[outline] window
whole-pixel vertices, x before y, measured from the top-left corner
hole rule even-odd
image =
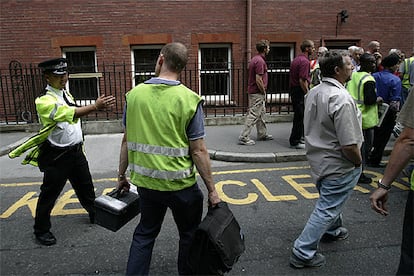
[[[267,97],[268,102],[273,102],[288,101],[289,97],[289,78],[290,64],[294,57],[294,44],[270,44],[270,51],[266,59],[268,67],[268,93]]]
[[[206,99],[206,104],[214,104],[218,101],[222,102],[222,104],[230,98],[231,94],[231,47],[227,44],[201,44],[199,51],[199,57],[200,87],[199,95]]]
[[[96,51],[94,47],[76,47],[72,48],[63,48],[63,55],[68,61],[69,81],[69,90],[78,102],[76,103],[83,105],[93,103],[95,99],[99,96],[98,78],[103,76],[97,72],[96,59]]]
[[[134,76],[133,87],[149,79],[155,75],[155,65],[161,49],[165,45],[148,45],[144,46],[134,46],[132,49],[133,68]]]
[[[323,42],[324,46],[328,48],[330,50],[346,50],[351,46],[356,46],[360,45],[360,40],[358,39],[352,39],[348,40],[340,39],[324,39]]]

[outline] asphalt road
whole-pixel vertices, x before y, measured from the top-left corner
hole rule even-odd
[[[403,184],[404,180],[400,178],[390,193],[390,216],[382,217],[370,209],[368,197],[374,186],[363,184],[357,187],[345,208],[344,215],[345,226],[349,229],[350,235],[347,240],[333,243],[322,243],[319,250],[327,257],[327,264],[322,268],[298,270],[289,267],[288,262],[292,244],[303,228],[314,205],[317,194],[310,177],[307,162],[271,164],[244,164],[213,162],[214,176],[221,198],[227,202],[241,225],[246,238],[246,251],[228,275],[394,275],[398,264],[401,239],[402,217],[408,188]],[[1,275],[124,275],[132,233],[139,219],[139,215],[117,232],[112,232],[98,225],[89,224],[87,215],[78,203],[71,186],[67,184],[56,205],[52,216],[53,232],[59,241],[55,246],[47,247],[36,244],[32,233],[33,215],[41,181],[41,175],[35,171],[29,174],[24,166],[19,177],[19,171],[5,174],[3,170],[0,179],[0,233]],[[151,269],[151,275],[176,275],[177,233],[171,214],[167,213],[163,227],[154,248]],[[114,170],[103,170],[93,174],[97,195],[104,193],[115,186]],[[381,178],[381,168],[368,171],[375,178]]]

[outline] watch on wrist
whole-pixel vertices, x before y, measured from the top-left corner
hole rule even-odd
[[[378,188],[382,188],[388,191],[389,190],[391,189],[391,185],[388,186],[383,184],[382,181],[382,180],[381,178],[378,182]]]

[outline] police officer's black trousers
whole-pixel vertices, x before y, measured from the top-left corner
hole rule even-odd
[[[57,199],[64,187],[68,179],[69,180],[81,204],[86,210],[90,214],[95,212],[94,205],[95,194],[91,176],[87,160],[82,149],[82,145],[62,149],[53,147],[46,143],[41,146],[41,152],[39,156],[39,168],[44,172],[43,183],[40,188],[40,193],[37,205],[34,228],[35,234],[48,232],[51,228],[50,215]]]

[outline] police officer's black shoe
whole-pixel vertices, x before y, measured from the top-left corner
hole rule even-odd
[[[56,244],[57,241],[53,234],[51,232],[48,232],[44,233],[35,233],[36,240],[41,244],[46,246],[50,246]]]

